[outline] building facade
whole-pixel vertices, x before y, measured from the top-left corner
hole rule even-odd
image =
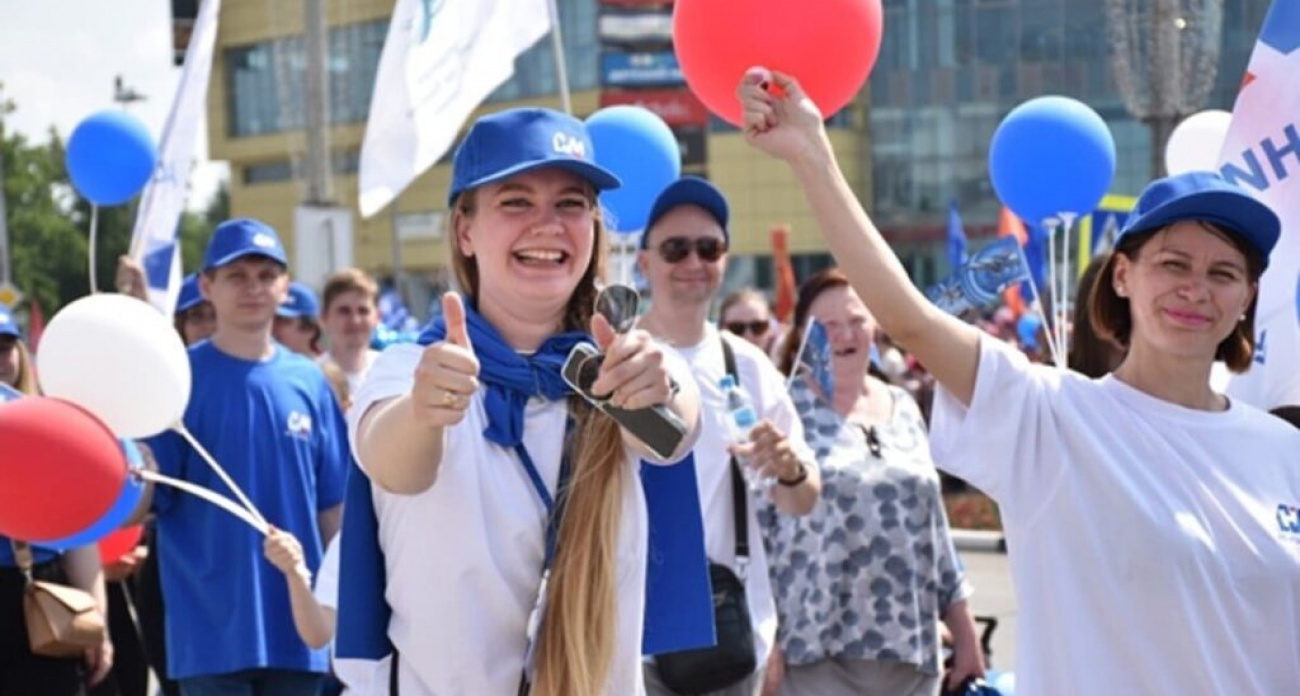
[[[922,287],[948,273],[942,245],[948,205],[955,201],[972,238],[991,234],[999,211],[987,169],[988,145],[999,122],[1017,104],[1042,94],[1064,94],[1089,104],[1107,120],[1117,144],[1118,166],[1111,193],[1133,196],[1148,179],[1152,142],[1149,128],[1126,112],[1112,72],[1104,0],[884,0],[885,22],[880,58],[861,97],[827,123],[849,181]],[[748,147],[737,130],[707,113],[686,87],[671,47],[671,0],[557,0],[573,107],[579,118],[611,104],[640,104],[660,114],[679,138],[684,171],[708,176],[727,192],[733,205],[733,259],[726,284],[772,288],[770,229],[786,224],[798,278],[831,263],[806,204],[785,167]],[[302,0],[224,0],[209,102],[210,158],[230,161],[232,214],[262,218],[280,230],[294,253],[293,210],[306,194],[302,166],[306,146],[304,105],[306,66]],[[447,251],[443,228],[450,155],[415,181],[390,209],[364,221],[356,212],[359,153],[377,67],[395,0],[325,0],[328,24],[329,130],[335,203],[353,210],[355,263],[383,278],[398,264],[427,294],[445,284]],[[1223,3],[1220,61],[1206,108],[1230,109],[1269,0],[1231,0]],[[516,61],[516,75],[493,94],[477,113],[520,105],[561,106],[552,43],[545,38]]]
[[[580,119],[609,104],[640,104],[660,114],[675,132],[683,153],[683,170],[711,178],[727,192],[733,204],[733,263],[727,284],[771,286],[770,228],[786,224],[797,269],[808,270],[830,263],[807,207],[784,166],[747,146],[738,130],[711,117],[687,90],[671,47],[671,3],[630,0],[557,0],[573,109]],[[304,198],[305,104],[306,60],[302,0],[224,0],[208,105],[210,158],[230,161],[231,215],[262,218],[280,231],[292,256],[295,248],[294,209]],[[443,229],[450,154],[411,184],[393,207],[363,221],[356,211],[359,154],[377,68],[395,0],[327,0],[330,146],[334,203],[353,209],[355,264],[381,277],[391,277],[394,265],[400,263],[418,305],[447,282],[448,249]],[[561,108],[552,41],[547,37],[517,59],[515,76],[499,88],[476,114],[525,104]],[[871,190],[864,103],[853,105],[833,121],[833,136],[853,186],[866,198]]]
[[[1044,94],[1059,94],[1080,100],[1095,109],[1107,122],[1117,145],[1117,169],[1110,193],[1134,197],[1150,178],[1151,149],[1165,144],[1152,142],[1150,129],[1126,112],[1110,63],[1113,44],[1108,35],[1104,0],[884,0],[885,30],[881,54],[870,81],[874,218],[897,249],[917,282],[928,286],[947,272],[943,243],[949,204],[955,200],[969,233],[976,237],[994,233],[999,207],[988,173],[988,148],[997,125],[1017,104]],[[1205,109],[1231,109],[1270,0],[1229,0],[1221,3],[1220,61]],[[1043,168],[1068,167],[1068,163],[1044,162]],[[1211,6],[1215,0],[1183,4]]]

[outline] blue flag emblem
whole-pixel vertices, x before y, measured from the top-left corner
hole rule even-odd
[[[804,337],[804,343],[796,364],[796,370],[807,369],[810,376],[818,385],[824,395],[829,399],[834,392],[834,380],[832,370],[832,350],[828,332],[823,324],[814,318],[810,318]]]
[[[993,242],[971,256],[969,260],[946,279],[927,291],[927,295],[935,304],[948,313],[956,315],[994,303],[1005,289],[1030,277],[1030,271],[1024,254],[1014,237],[1006,237]]]

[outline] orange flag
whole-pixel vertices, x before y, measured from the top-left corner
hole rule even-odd
[[[774,304],[774,312],[777,319],[787,324],[792,315],[796,300],[796,281],[788,245],[789,230],[784,226],[777,226],[772,228],[770,235],[771,241],[774,274],[776,279],[776,290]]]
[[[1022,249],[1027,241],[1027,232],[1021,220],[1005,206],[1002,206],[999,214],[998,233],[998,238],[1014,236],[1017,240]],[[1025,302],[1021,295],[1021,283],[1016,283],[1004,291],[1003,298],[1005,305],[1011,310],[1017,319],[1026,311]]]

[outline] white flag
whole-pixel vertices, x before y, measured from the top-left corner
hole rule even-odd
[[[180,82],[161,138],[159,160],[153,176],[143,192],[130,246],[130,255],[144,266],[149,302],[169,317],[174,311],[181,284],[181,269],[179,231],[198,131],[205,109],[221,4],[221,0],[203,0],[185,56]]]
[[[1300,79],[1300,0],[1274,0],[1248,65],[1247,73],[1234,108],[1233,116],[1220,161],[1223,177],[1251,191],[1278,214],[1282,222],[1281,237],[1271,256],[1270,265],[1261,282],[1256,321],[1256,362],[1246,374],[1234,378],[1228,388],[1229,395],[1268,411],[1285,405],[1300,406],[1300,221]]]
[[[396,198],[406,186],[447,152],[467,117],[493,91],[512,76],[516,57],[544,36],[551,28],[547,0],[398,0],[380,60],[360,158],[359,177],[359,206],[362,217],[372,216]]]

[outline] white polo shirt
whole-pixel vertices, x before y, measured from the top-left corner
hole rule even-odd
[[[536,599],[545,552],[545,508],[514,451],[488,442],[482,434],[487,422],[481,389],[474,397],[463,421],[450,430],[436,484],[418,495],[394,495],[375,485],[373,493],[388,581],[386,598],[393,611],[388,635],[400,653],[400,689],[404,696],[443,696],[461,694],[480,696],[515,696],[524,663],[527,619]],[[645,590],[648,523],[636,458],[627,453],[616,575],[617,635],[607,695],[634,696],[645,693],[639,666]],[[526,404],[524,444],[553,496],[558,475],[567,416],[566,403],[532,399]],[[358,419],[373,403],[409,392],[423,347],[416,345],[392,345],[378,359],[356,397],[349,424],[354,443]]]
[[[701,430],[694,453],[705,536],[706,552],[710,561],[735,568],[735,528],[726,418],[728,414],[726,398],[718,384],[727,373],[719,332],[712,326],[708,326],[703,340],[697,345],[673,349],[689,365],[700,391]],[[743,340],[731,340],[740,386],[750,396],[760,420],[767,420],[787,435],[793,448],[809,466],[815,466],[816,456],[805,443],[802,425],[785,385],[785,379],[762,350]],[[747,519],[750,560],[745,585],[752,623],[758,663],[763,665],[774,643],[777,619],[762,531],[757,522],[756,508],[769,503],[748,491]]]

